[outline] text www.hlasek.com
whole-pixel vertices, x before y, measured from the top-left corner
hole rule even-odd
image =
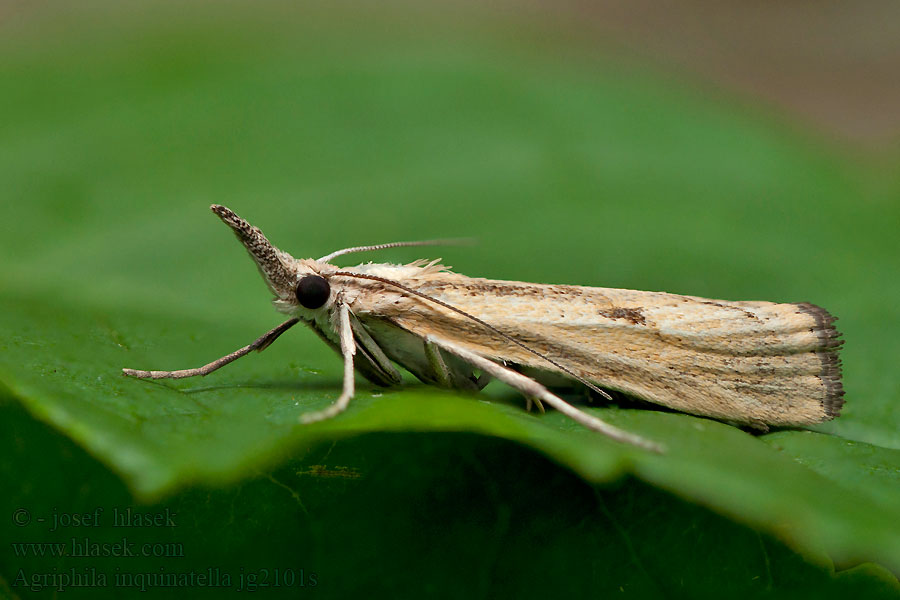
[[[181,558],[185,557],[183,542],[148,542],[140,544],[128,541],[128,537],[123,537],[115,542],[96,542],[87,537],[72,537],[69,542],[12,542],[12,546],[15,557],[65,557],[86,558],[109,557],[164,557]]]

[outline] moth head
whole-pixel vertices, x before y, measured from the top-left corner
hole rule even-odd
[[[323,266],[326,270],[330,266],[313,260],[299,260],[272,245],[259,228],[253,226],[226,207],[219,205],[212,205],[211,210],[231,228],[256,264],[267,286],[276,297],[273,302],[281,312],[294,312],[302,308],[308,313],[327,305],[331,298],[331,287],[327,280],[321,273]]]

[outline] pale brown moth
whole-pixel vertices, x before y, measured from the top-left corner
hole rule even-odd
[[[273,246],[261,231],[224,206],[214,205],[210,209],[231,227],[258,267],[272,294],[275,309],[292,317],[247,346],[202,367],[176,371],[122,370],[128,376],[157,379],[206,375],[255,349],[261,351],[301,319],[344,358],[343,392],[330,408],[300,416],[304,423],[330,418],[345,410],[354,394],[354,368],[375,384],[386,386],[401,383],[397,362],[425,383],[477,392],[493,377],[508,384],[542,407],[542,401],[585,426],[619,441],[658,451],[659,445],[613,426],[567,403],[543,385],[562,379],[585,385],[609,399],[602,387],[683,412],[759,428],[816,424],[838,416],[843,403],[838,332],[828,311],[808,303],[733,302],[664,293],[564,285],[549,285],[465,277],[434,262],[419,261],[404,265],[366,263],[353,267],[337,267],[330,262],[343,254],[403,246],[431,245],[436,242],[404,242],[347,248],[316,259],[297,259]]]

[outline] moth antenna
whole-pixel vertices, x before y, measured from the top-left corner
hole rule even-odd
[[[463,238],[453,238],[451,239],[443,239],[416,241],[405,241],[363,246],[352,247],[339,250],[326,255],[318,259],[318,262],[328,262],[333,259],[340,256],[351,253],[377,250],[400,247],[429,246],[463,245],[472,244],[474,240]]]
[[[608,400],[612,401],[612,397],[606,392],[559,363],[500,330],[481,319],[445,302],[413,289],[393,280],[373,275],[341,271],[337,271],[332,276],[343,276],[376,281],[396,287],[408,293],[427,300],[463,316],[477,323],[508,341],[513,343],[534,355],[546,361],[585,385]]]

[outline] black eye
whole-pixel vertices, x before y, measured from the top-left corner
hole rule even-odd
[[[324,305],[328,300],[330,293],[330,286],[326,279],[317,275],[309,275],[302,278],[298,284],[295,293],[297,299],[302,306],[309,309],[315,309]]]

